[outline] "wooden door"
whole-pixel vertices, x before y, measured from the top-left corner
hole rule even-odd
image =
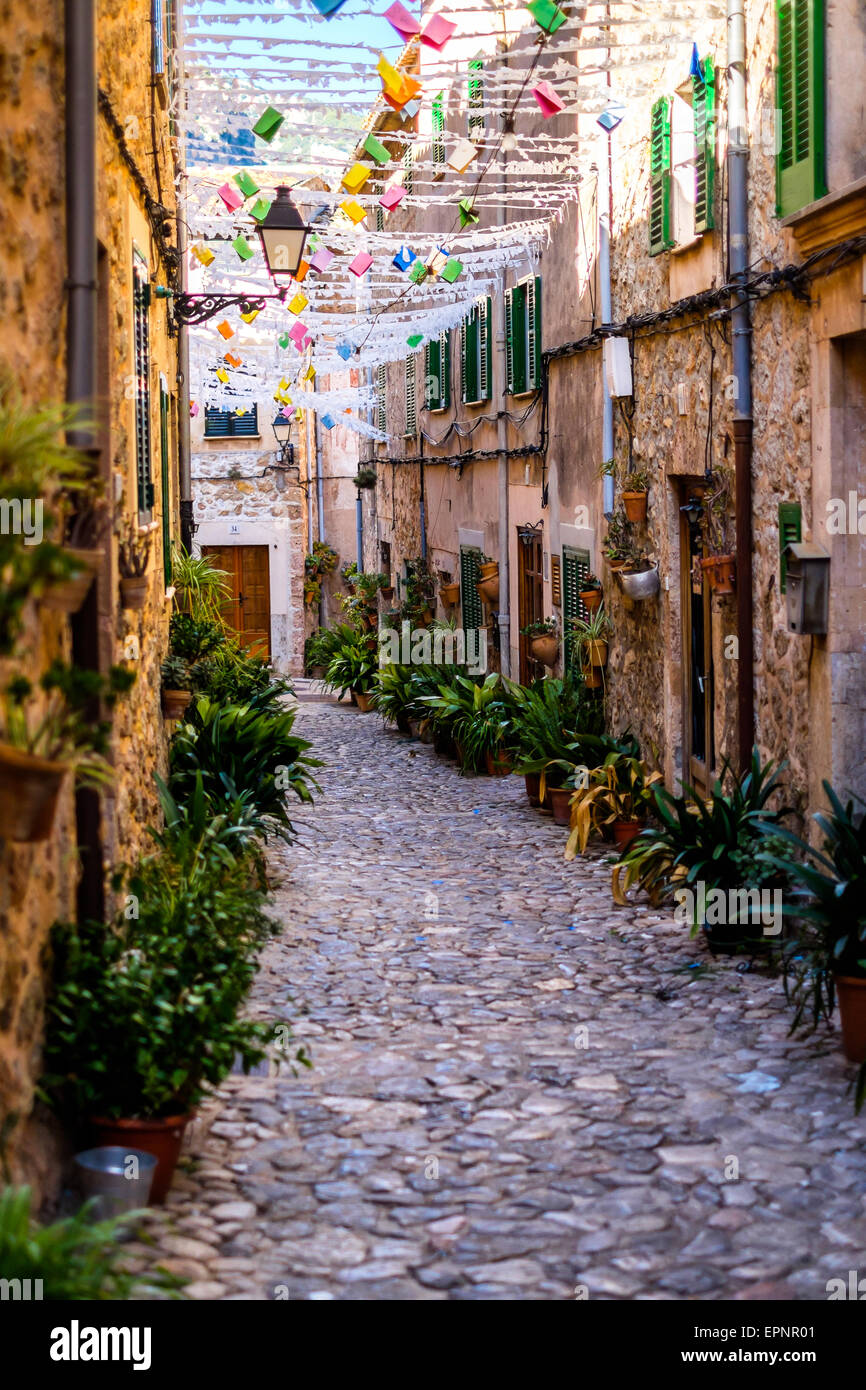
[[[253,655],[270,658],[270,605],[269,550],[267,545],[202,546],[202,553],[211,558],[214,564],[227,572],[230,595],[223,606],[223,617],[229,627],[235,631],[242,643]]]
[[[518,630],[544,618],[543,542],[541,536],[526,536],[518,529],[517,551],[518,557]],[[529,638],[520,631],[519,648],[520,682],[526,684],[545,675],[546,667],[530,658]]]
[[[705,554],[702,520],[681,512],[681,572],[683,680],[683,779],[692,785],[699,794],[707,795],[714,776],[715,753],[714,738],[714,685],[711,590],[699,560]]]

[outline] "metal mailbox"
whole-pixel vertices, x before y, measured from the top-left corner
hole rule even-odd
[[[788,543],[786,550],[786,594],[788,625],[790,631],[803,634],[826,634],[828,627],[830,553],[822,546],[814,541]]]

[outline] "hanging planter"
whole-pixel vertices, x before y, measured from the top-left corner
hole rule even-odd
[[[603,683],[603,677],[600,669],[592,666],[583,666],[582,673],[586,687],[592,689],[600,688]]]
[[[630,490],[621,492],[622,500],[627,520],[634,524],[641,524],[646,521],[647,511],[647,492],[643,490]]]
[[[734,593],[735,567],[735,557],[730,554],[705,557],[701,559],[701,567],[708,581],[711,591],[721,595],[729,595]]]
[[[140,577],[124,577],[120,578],[121,599],[123,608],[133,611],[137,611],[144,608],[147,592],[147,579],[145,575]]]
[[[95,576],[103,564],[105,553],[103,549],[82,549],[63,547],[63,553],[74,563],[73,573],[66,580],[47,589],[41,600],[42,605],[50,610],[70,614],[78,612],[87,596]]]
[[[558,656],[560,643],[558,637],[553,634],[538,634],[530,638],[530,652],[533,659],[548,667],[554,667]]]
[[[601,605],[603,597],[602,589],[600,584],[579,590],[579,594],[580,600],[587,612],[592,613],[596,611]]]
[[[479,564],[479,578],[476,584],[477,590],[482,599],[490,605],[495,605],[499,599],[499,563],[494,561],[485,561]]]
[[[19,843],[31,843],[47,839],[51,835],[59,794],[69,764],[39,757],[5,743],[0,743],[0,838]]]
[[[171,721],[181,719],[192,699],[192,692],[187,689],[174,689],[164,688],[162,692],[162,708],[165,719]]]
[[[120,573],[120,589],[123,608],[133,611],[141,610],[145,606],[147,590],[147,579],[146,575],[151,543],[151,534],[155,523],[143,528],[137,528],[130,524],[126,534],[118,543],[118,562]]]
[[[439,594],[441,600],[444,605],[450,607],[455,605],[459,602],[460,592],[460,588],[459,583],[449,583],[440,585]]]
[[[660,588],[660,580],[658,566],[642,571],[621,571],[618,576],[618,582],[624,594],[630,599],[638,601],[643,601],[658,595]]]
[[[587,656],[589,665],[594,668],[602,668],[606,666],[608,657],[608,644],[606,640],[600,639],[593,639],[586,644]]]

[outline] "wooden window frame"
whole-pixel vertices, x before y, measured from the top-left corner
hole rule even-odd
[[[147,260],[137,246],[133,246],[132,280],[133,298],[133,355],[135,392],[134,405],[137,499],[140,524],[149,524],[154,500],[154,488],[152,476],[151,437],[150,337],[149,330],[150,284]]]

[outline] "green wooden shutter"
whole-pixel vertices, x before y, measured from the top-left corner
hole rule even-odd
[[[671,235],[671,99],[664,95],[653,104],[651,115],[649,242],[650,255],[657,255],[674,245]]]
[[[571,670],[577,666],[576,649],[570,624],[572,619],[579,618],[586,620],[588,615],[579,597],[582,584],[590,570],[590,555],[588,551],[564,546],[562,553],[562,601],[563,629],[565,640],[565,661],[566,669]]]
[[[481,599],[475,586],[479,577],[480,551],[476,548],[461,546],[460,551],[460,580],[462,621],[464,632],[480,629],[482,623],[483,614]]]
[[[513,289],[507,289],[505,295],[506,359],[506,391],[511,395],[514,391],[514,336]]]
[[[483,72],[483,60],[478,59],[469,61],[469,74],[467,87],[468,135],[470,140],[477,138],[483,133],[485,127],[484,104],[484,93]]]
[[[537,276],[526,281],[526,389],[538,389],[541,384],[541,307],[542,303],[541,284],[541,277]]]
[[[799,543],[802,539],[802,516],[800,504],[795,502],[781,502],[778,506],[778,520],[780,563],[780,593],[786,593],[787,563],[786,547],[790,544]]]
[[[506,292],[506,357],[507,389],[510,394],[524,394],[527,389],[527,320],[526,309],[527,287],[525,282],[513,287]]]
[[[444,132],[445,128],[444,109],[444,96],[441,91],[433,100],[431,115],[432,126],[431,157],[434,165],[445,165],[445,155]]]
[[[414,187],[414,170],[413,149],[413,145],[407,145],[404,150],[403,161],[404,168],[403,185],[405,187],[407,195],[412,195]]]
[[[431,340],[425,345],[424,354],[424,372],[425,376],[424,391],[424,404],[426,409],[431,410],[438,408],[438,390],[434,390],[432,383],[434,379],[438,382],[440,373],[439,356],[439,343]]]
[[[696,179],[695,232],[702,233],[714,228],[715,133],[715,72],[711,56],[707,56],[701,64],[704,76],[703,81],[695,76],[692,80]]]
[[[169,420],[170,398],[166,378],[160,375],[160,442],[161,464],[161,491],[163,563],[166,588],[170,585],[172,576],[170,510],[169,449]]]
[[[777,0],[777,105],[782,125],[780,147],[776,159],[777,216],[785,216],[826,195],[825,150],[824,0]]]
[[[133,250],[133,341],[135,390],[134,409],[138,511],[142,514],[149,514],[154,498],[151,465],[151,419],[149,318],[150,292],[147,263],[138,250]]]
[[[464,403],[476,403],[478,396],[477,361],[478,361],[477,344],[478,324],[474,308],[461,323],[461,398]]]
[[[443,410],[449,409],[451,402],[451,368],[450,335],[449,330],[444,330],[440,333],[438,346],[439,364],[439,400],[438,409]]]
[[[416,435],[417,431],[416,370],[416,360],[414,355],[409,355],[405,362],[405,433],[406,437]]]
[[[479,391],[478,400],[489,401],[492,395],[492,356],[490,340],[490,328],[492,320],[492,302],[490,296],[480,300],[477,305],[479,345],[478,357],[479,371]]]
[[[377,366],[376,394],[376,404],[377,426],[380,431],[385,432],[387,424],[386,397],[387,389],[387,367],[384,363]]]

